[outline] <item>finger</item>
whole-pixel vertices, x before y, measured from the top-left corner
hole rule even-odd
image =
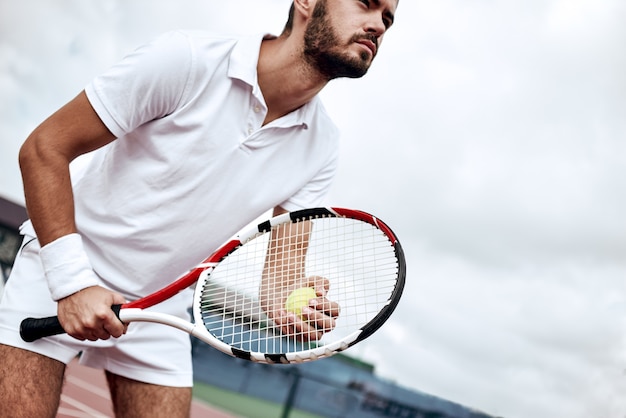
[[[120,294],[116,293],[113,293],[113,296],[111,305],[121,305],[127,302],[126,298]]]
[[[341,310],[340,306],[337,302],[331,301],[325,298],[317,298],[309,300],[309,307],[323,313],[328,316],[335,318],[339,316]]]
[[[280,329],[283,334],[294,336],[297,340],[304,341],[311,341],[321,339],[324,333],[328,332],[334,329],[336,325],[335,318],[339,315],[340,309],[339,304],[322,297],[309,300],[309,306],[304,306],[301,311],[302,317],[282,309],[273,319]]]
[[[127,329],[127,325],[122,325],[121,327],[115,326],[116,327],[111,327],[107,324],[103,325],[103,330],[107,333],[107,337],[102,339],[108,339],[110,335],[111,337],[118,338],[126,333]],[[119,324],[119,319],[118,322]]]
[[[117,338],[125,334],[127,329],[127,325],[122,322],[111,309],[110,313],[104,318],[102,324],[102,328],[103,332],[107,333],[107,338],[110,336]]]
[[[67,334],[76,339],[82,341],[88,340],[91,341],[96,341],[100,339],[106,339],[110,337],[109,333],[103,332],[99,332],[91,328],[80,327],[67,333]]]
[[[320,330],[306,322],[298,318],[297,318],[294,324],[295,331],[294,335],[297,340],[305,342],[314,341],[320,340],[323,336],[324,332]]]
[[[105,305],[95,312],[81,322],[76,328],[75,332],[72,336],[92,341],[101,340],[107,340],[111,338],[111,336],[118,337],[124,333],[125,325],[121,322],[110,308]]]
[[[288,317],[289,317],[289,313],[285,310],[284,309],[276,312],[275,315],[272,315],[272,319],[274,322],[281,330],[283,334],[293,321],[290,321]]]
[[[103,314],[102,318],[103,326],[102,328],[111,336],[117,338],[126,333],[128,325],[122,322],[117,315],[112,309],[107,309]],[[110,299],[108,303],[110,306],[117,305],[122,305],[126,303],[126,299],[121,294],[112,292],[110,295]]]
[[[98,338],[93,331],[92,325],[78,320],[69,320],[62,323],[64,329],[68,335],[78,340],[83,341],[87,340],[94,341]]]
[[[104,322],[102,318],[98,315],[94,315],[94,316],[82,323],[82,330],[81,332],[84,338],[91,341],[101,340],[105,340],[110,339],[111,335],[105,328]]]
[[[302,310],[303,317],[307,320],[307,325],[315,329],[317,332],[324,333],[332,331],[336,327],[336,322],[334,318],[324,314],[309,307],[303,307]]]
[[[294,335],[297,333],[295,325],[296,319],[295,315],[293,313],[282,310],[280,313],[280,315],[275,321],[277,325],[278,325],[282,334],[287,335]]]
[[[317,295],[323,297],[327,294],[330,288],[330,282],[327,278],[320,276],[312,276],[307,278],[307,283],[306,287],[313,287],[315,290]]]
[[[283,310],[274,320],[279,327],[282,334],[291,336],[297,340],[305,342],[318,340],[323,336],[323,332],[312,326],[293,313]]]
[[[65,333],[69,334],[68,335],[75,339],[80,341],[84,341],[88,339],[85,335],[87,335],[85,333],[76,331],[70,331]]]
[[[101,330],[95,331],[91,334],[90,338],[87,338],[91,341],[104,340],[108,340],[111,336],[111,334],[103,328]]]

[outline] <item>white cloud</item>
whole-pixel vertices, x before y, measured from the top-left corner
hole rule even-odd
[[[626,348],[622,330],[625,323],[624,296],[621,291],[624,270],[584,263],[538,264],[515,268],[486,267],[471,260],[440,253],[424,247],[410,245],[414,263],[409,275],[413,279],[408,286],[410,298],[402,303],[392,325],[385,332],[392,333],[410,318],[412,332],[397,342],[398,355],[385,361],[378,371],[402,381],[411,381],[427,392],[481,408],[489,412],[509,417],[588,417],[590,411],[626,411],[626,402],[618,396],[626,384],[620,365],[624,363]],[[380,364],[380,348],[394,339],[383,333],[364,355]]]
[[[626,406],[619,396],[624,387],[623,297],[619,297],[626,266],[626,226],[622,214],[626,208],[625,179],[624,111],[626,103],[623,50],[626,37],[619,21],[624,8],[613,1],[583,3],[591,17],[556,26],[555,20],[567,2],[466,3],[448,1],[401,3],[397,31],[382,46],[392,51],[372,69],[364,86],[341,83],[330,93],[332,111],[339,112],[347,143],[336,196],[380,214],[406,242],[409,270],[408,301],[400,308],[389,333],[411,318],[415,322],[405,347],[410,359],[398,355],[379,367],[387,375],[430,392],[509,417],[623,416]],[[386,341],[378,334],[366,355],[374,361]],[[411,24],[401,26],[402,11],[411,15]],[[567,37],[580,29],[585,34]],[[380,125],[371,121],[380,114]]]

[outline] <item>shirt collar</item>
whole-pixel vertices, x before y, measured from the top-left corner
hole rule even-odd
[[[231,78],[235,78],[240,80],[251,86],[253,95],[264,104],[265,103],[262,93],[258,84],[257,71],[257,67],[261,43],[265,39],[270,38],[275,36],[269,34],[261,35],[257,35],[251,36],[247,36],[239,38],[232,51],[229,58],[228,75]],[[310,124],[314,114],[319,99],[316,95],[313,99],[306,104],[272,123],[273,126],[282,127],[301,125],[306,129]]]
[[[242,37],[238,39],[230,55],[229,61],[228,74],[229,77],[239,79],[250,85],[255,89],[258,89],[257,74],[257,67],[261,43],[265,36],[255,35]]]

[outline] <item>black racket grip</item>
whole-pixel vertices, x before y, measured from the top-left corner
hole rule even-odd
[[[27,318],[22,321],[20,327],[20,337],[26,342],[32,342],[38,339],[49,336],[65,333],[56,315],[51,317],[43,318]]]
[[[65,331],[61,325],[57,316],[50,316],[52,317],[40,318],[27,318],[22,321],[20,325],[20,337],[26,342],[33,342],[41,338],[65,333]],[[111,308],[119,319],[121,305],[113,305]]]

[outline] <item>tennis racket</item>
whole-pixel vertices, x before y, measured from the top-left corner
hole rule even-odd
[[[144,321],[160,323],[183,330],[223,352],[236,357],[262,363],[300,363],[330,356],[364,340],[381,327],[398,305],[405,282],[405,261],[402,247],[391,229],[380,220],[366,212],[342,208],[314,208],[285,213],[244,230],[187,273],[168,286],[148,296],[112,308],[122,322]],[[192,305],[193,323],[166,314],[145,310],[196,284]],[[27,318],[21,324],[21,336],[27,342],[64,332],[57,317]]]

